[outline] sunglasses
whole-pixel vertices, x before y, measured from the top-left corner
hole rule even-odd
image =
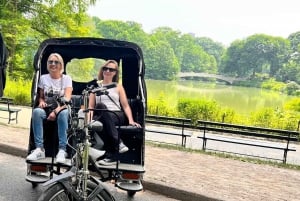
[[[116,72],[118,70],[114,68],[105,67],[102,68],[103,71]]]
[[[53,60],[50,60],[46,62],[50,65],[52,64],[56,65],[60,64],[60,61]]]

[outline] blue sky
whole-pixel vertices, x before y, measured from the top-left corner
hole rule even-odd
[[[193,33],[199,37],[205,36],[223,44],[228,45],[236,39],[242,39],[257,33],[263,33],[268,35],[286,37],[290,34],[295,32],[300,31],[300,1],[298,0],[212,0],[143,0],[98,0],[96,6],[89,9],[89,14],[104,20],[111,20],[132,21],[136,22],[142,25],[143,30],[149,33],[154,29],[161,26],[166,26],[184,33]]]

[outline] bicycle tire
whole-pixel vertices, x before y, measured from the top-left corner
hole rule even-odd
[[[73,197],[72,197],[71,193],[67,191],[67,189],[60,183],[55,183],[55,184],[46,189],[41,195],[38,200],[39,201],[70,201],[77,200]],[[95,199],[91,200],[94,201],[115,201],[115,200],[111,194],[109,193],[104,189],[97,195]],[[88,182],[88,194],[92,192],[97,186],[98,185],[92,182]]]

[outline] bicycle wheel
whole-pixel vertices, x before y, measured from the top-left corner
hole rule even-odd
[[[69,193],[65,187],[60,183],[56,183],[45,190],[39,198],[38,201],[71,201],[76,200],[72,195],[70,192]],[[101,191],[92,201],[113,201],[115,200],[112,195],[111,195],[105,189]],[[97,184],[90,182],[88,182],[88,196],[97,186]]]

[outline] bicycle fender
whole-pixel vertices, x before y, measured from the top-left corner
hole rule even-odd
[[[70,170],[64,173],[53,178],[42,184],[42,186],[47,186],[51,184],[55,183],[59,181],[64,180],[67,178],[69,178],[75,175],[76,168],[74,167],[73,166]]]

